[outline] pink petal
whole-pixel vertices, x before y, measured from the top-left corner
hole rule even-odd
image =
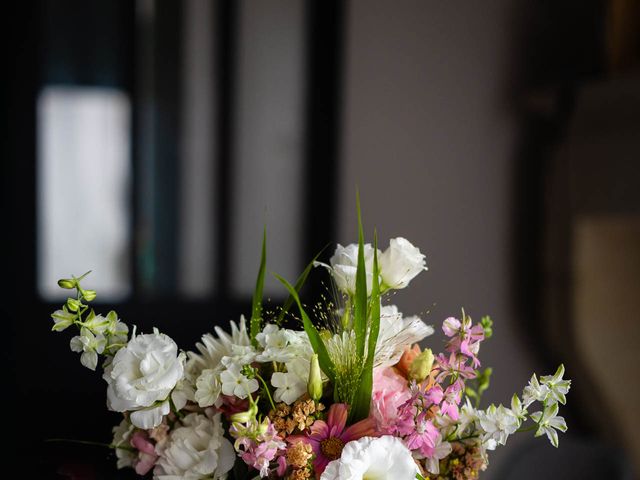
[[[348,412],[346,404],[336,403],[331,406],[328,413],[327,419],[327,423],[331,428],[332,431],[336,431],[341,432],[345,427],[347,419],[347,414]]]

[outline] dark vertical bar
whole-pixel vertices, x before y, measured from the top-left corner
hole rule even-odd
[[[337,181],[341,125],[344,21],[346,2],[339,0],[306,0],[306,113],[305,156],[307,165],[306,176],[306,214],[304,223],[307,249],[305,251],[306,258],[311,258],[330,242],[334,242],[336,229],[335,218],[338,188]]]
[[[154,293],[172,295],[176,292],[178,239],[177,235],[179,190],[179,175],[181,80],[181,66],[182,24],[183,3],[179,2],[155,2],[156,14],[155,19],[154,56],[155,108],[155,177],[154,181],[155,195],[153,210],[155,256]]]
[[[217,179],[217,191],[215,197],[215,210],[217,218],[217,271],[216,285],[218,296],[223,300],[228,298],[229,294],[230,259],[232,258],[232,246],[230,241],[231,231],[232,179],[234,128],[235,85],[237,17],[238,2],[231,0],[218,0],[215,10],[215,18],[216,34],[213,41],[215,42],[217,87],[215,96],[216,108],[217,147],[216,156],[218,164]]]

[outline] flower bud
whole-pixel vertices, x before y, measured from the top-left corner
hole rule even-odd
[[[231,415],[230,420],[233,422],[242,423],[246,423],[254,419],[258,411],[257,405],[256,403],[252,403],[247,411],[241,412]]]
[[[61,279],[57,282],[59,286],[60,287],[64,289],[72,289],[76,287],[76,283],[75,280],[69,279]]]
[[[430,349],[426,349],[418,355],[414,360],[411,365],[409,369],[409,379],[419,382],[423,381],[430,373],[433,365],[434,359],[433,353]]]
[[[321,372],[319,364],[318,355],[314,353],[310,360],[310,368],[307,386],[307,390],[310,397],[312,399],[316,402],[318,402],[322,396],[323,390],[322,383]]]
[[[78,300],[69,297],[66,303],[67,307],[70,311],[75,312],[80,308],[81,304]]]
[[[95,299],[97,294],[95,290],[83,290],[82,293],[83,298],[87,301],[89,302],[94,300]]]

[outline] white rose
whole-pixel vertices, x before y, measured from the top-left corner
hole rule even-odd
[[[345,247],[339,244],[338,245],[335,252],[330,261],[332,269],[332,275],[337,286],[340,290],[351,295],[355,295],[356,285],[356,277],[358,258],[358,244],[351,244]],[[371,291],[374,253],[373,247],[369,244],[364,244],[364,256],[366,272],[367,294],[370,295]]]
[[[421,254],[419,249],[414,246],[407,240],[401,237],[390,240],[389,247],[379,257],[379,264],[380,272],[384,286],[393,289],[399,289],[404,288],[408,285],[410,281],[422,271],[427,269],[425,259],[425,255]]]
[[[378,438],[364,437],[346,444],[343,449],[340,458],[330,462],[322,474],[319,480],[360,480],[372,478],[379,480],[406,480],[415,479],[418,469],[411,453],[399,438],[386,435]]]
[[[181,420],[182,425],[172,431],[168,440],[162,448],[158,449],[159,458],[154,469],[154,479],[167,480],[213,478],[214,479],[225,478],[225,474],[233,467],[235,460],[235,453],[232,445],[224,436],[219,414],[209,418],[204,415],[196,413],[191,413]]]
[[[109,385],[107,391],[107,403],[110,410],[121,412],[131,412],[130,419],[134,426],[143,429],[149,429],[159,425],[163,416],[169,413],[169,394],[183,376],[185,355],[182,353],[178,354],[177,346],[171,338],[154,329],[154,333],[134,336],[125,347],[118,351],[103,376]]]

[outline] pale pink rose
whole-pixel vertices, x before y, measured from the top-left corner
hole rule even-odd
[[[385,434],[393,434],[394,432],[399,409],[411,396],[406,379],[394,369],[389,367],[382,367],[374,370],[374,377],[372,395],[371,416],[376,421],[378,430]]]

